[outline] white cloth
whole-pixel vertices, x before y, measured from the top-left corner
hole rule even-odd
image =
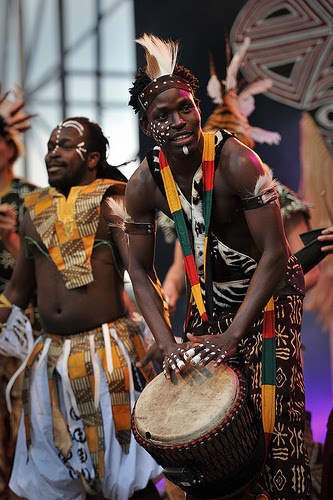
[[[31,324],[27,316],[23,313],[21,309],[13,304],[11,312],[6,322],[3,324],[0,336],[0,354],[7,357],[15,357],[24,360],[31,351],[34,343]]]
[[[67,391],[66,376],[61,372],[66,365],[63,352],[57,364],[57,371],[60,376],[60,381],[58,390],[62,412],[66,417],[71,435],[77,437],[73,441],[72,456],[65,465],[62,460],[59,452],[53,442],[52,419],[47,373],[47,356],[41,357],[39,361],[34,368],[30,386],[31,400],[31,445],[28,454],[23,414],[21,419],[16,448],[14,464],[9,487],[18,495],[31,500],[81,500],[85,498],[86,493],[75,471],[83,469],[80,456],[84,459],[84,474],[95,476],[87,444],[82,437],[84,433],[82,421],[72,412],[68,418],[68,401],[70,396]],[[104,461],[104,475],[102,491],[105,498],[115,500],[128,500],[135,491],[145,488],[150,478],[158,477],[162,470],[145,450],[137,444],[132,435],[129,452],[126,456],[116,438],[112,414],[110,397],[106,380],[102,369],[100,369],[100,402],[103,421],[105,450]]]

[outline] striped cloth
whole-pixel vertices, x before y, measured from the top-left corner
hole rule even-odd
[[[275,404],[276,382],[276,351],[275,328],[274,297],[271,297],[264,311],[264,319],[262,335],[262,385],[261,389],[262,401],[262,420],[266,443],[266,450],[268,450],[274,428],[275,420]]]
[[[193,252],[188,233],[183,211],[173,176],[169,166],[162,150],[160,150],[159,157],[159,162],[161,174],[168,203],[175,225],[179,242],[180,242],[184,257],[185,270],[191,286],[191,291],[200,314],[203,321],[208,322],[208,317],[204,301],[202,295],[198,273]],[[215,137],[213,133],[204,134],[204,146],[202,162],[204,199],[203,204],[205,227],[204,259],[205,263],[204,272],[204,277],[206,277],[207,248],[212,204],[212,197],[214,177]]]

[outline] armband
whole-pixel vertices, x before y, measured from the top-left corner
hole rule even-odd
[[[7,357],[14,357],[24,359],[31,350],[34,343],[31,324],[27,316],[23,313],[19,307],[12,305],[12,310],[6,322],[2,326],[2,331],[0,335],[0,354]],[[7,305],[4,307],[11,307]],[[3,301],[1,296],[0,300]]]
[[[242,208],[245,210],[249,210],[259,208],[268,204],[274,203],[278,199],[278,195],[275,189],[275,183],[270,172],[266,174],[261,176],[257,180],[253,193],[249,193],[249,196],[241,200],[242,202]]]
[[[242,202],[242,208],[245,210],[249,210],[259,208],[268,204],[275,202],[278,198],[277,191],[273,188],[271,188],[256,196],[252,196],[241,200]]]
[[[111,226],[118,227],[123,230],[126,234],[133,235],[145,235],[154,234],[156,231],[156,223],[139,222],[135,222],[127,213],[123,206],[120,202],[116,201],[111,197],[107,198],[107,202],[113,213],[113,214],[117,216],[120,221]]]
[[[125,221],[125,231],[127,234],[134,235],[144,235],[155,234],[156,232],[156,223],[139,222],[131,221],[133,220],[129,220]]]

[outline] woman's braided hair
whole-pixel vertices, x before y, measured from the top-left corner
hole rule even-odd
[[[129,101],[129,105],[133,107],[135,113],[139,113],[140,117],[145,118],[145,112],[140,105],[139,96],[147,85],[152,82],[146,73],[144,69],[140,68],[136,74],[134,79],[133,86],[129,90],[131,96]],[[181,77],[188,81],[192,88],[196,105],[199,106],[200,100],[195,97],[195,93],[199,87],[199,83],[197,78],[185,67],[176,65],[173,74]]]

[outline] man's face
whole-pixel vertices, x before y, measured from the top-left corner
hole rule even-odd
[[[193,153],[197,148],[201,135],[201,122],[200,113],[194,101],[192,93],[181,89],[173,88],[165,91],[156,96],[147,111],[147,130],[154,138],[158,145],[162,147],[164,151],[176,156],[184,156],[183,148],[186,146],[189,154]]]
[[[86,148],[88,132],[84,128],[79,121],[65,121],[57,128],[51,134],[48,144],[48,153],[46,154],[45,161],[48,173],[49,184],[54,187],[65,190],[71,187],[85,183],[88,173],[87,155]]]

